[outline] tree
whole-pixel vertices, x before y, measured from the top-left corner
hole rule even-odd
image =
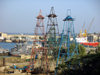
[[[86,55],[86,50],[84,46],[80,45],[78,45],[79,55],[82,56]]]
[[[76,58],[78,57],[74,58],[73,58],[67,62],[59,65],[58,67],[59,71],[58,70],[58,75],[81,75],[79,74],[84,75],[99,75],[100,73],[100,53],[96,53],[98,54],[91,54],[83,56],[78,59]],[[69,66],[65,66],[70,62],[70,68],[66,68]],[[80,59],[80,63],[79,65],[79,61]]]
[[[79,44],[78,47],[79,56],[83,56],[86,55],[86,51],[85,47]],[[75,48],[75,44],[71,44],[70,47],[70,53],[72,53]]]
[[[100,43],[96,50],[96,53],[100,53]]]

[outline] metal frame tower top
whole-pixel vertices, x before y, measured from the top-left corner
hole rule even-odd
[[[40,9],[39,15],[37,17],[37,21],[35,31],[35,35],[44,35],[44,31],[45,33],[44,28],[44,16],[42,16],[42,11]]]

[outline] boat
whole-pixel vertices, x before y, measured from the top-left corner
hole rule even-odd
[[[20,43],[16,44],[16,45],[13,49],[12,47],[10,54],[13,56],[21,56],[21,54],[23,54],[30,55],[31,53],[32,48],[32,44],[23,43]]]
[[[0,56],[8,56],[9,54],[9,50],[5,49],[4,50],[1,46],[0,48]]]
[[[77,42],[85,46],[96,47],[99,45],[99,42],[88,42],[87,37],[77,37],[76,39],[76,43]]]

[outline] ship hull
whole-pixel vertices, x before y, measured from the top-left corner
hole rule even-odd
[[[82,43],[82,41],[80,44],[87,46],[97,47],[99,44],[99,42],[86,42]]]

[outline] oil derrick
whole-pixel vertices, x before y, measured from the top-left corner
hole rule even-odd
[[[41,68],[40,69],[38,72],[39,74],[40,71],[47,72],[48,70],[48,66],[47,61],[48,63],[47,54],[47,48],[45,47],[46,41],[46,39],[44,29],[44,21],[43,23],[44,18],[41,13],[41,9],[40,12],[38,16],[37,15],[37,20],[36,27],[34,32],[35,36],[35,38],[33,42],[33,45],[31,55],[30,67],[29,70],[30,68],[32,72],[33,69],[33,72],[35,68],[33,67],[35,67],[35,63],[38,62],[38,66],[39,64]],[[41,59],[40,63],[37,59],[39,54],[41,54],[40,61]]]
[[[61,41],[60,42],[58,56],[56,64],[56,66],[57,68],[59,63],[60,64],[64,62],[62,61],[66,62],[71,59],[74,55],[78,55],[78,49],[76,41],[75,37],[76,39],[76,37],[74,29],[74,22],[73,24],[74,19],[71,17],[72,16],[68,14],[66,18],[63,20],[64,22],[63,28],[61,36]],[[75,47],[71,49],[71,45],[74,44],[75,46]],[[57,73],[57,69],[56,67],[55,74],[56,75]],[[67,13],[70,12],[71,12],[69,9]],[[66,65],[69,66],[70,66],[70,64]]]
[[[47,41],[48,47],[49,52],[48,50],[49,54],[52,54],[53,51],[52,51],[56,46],[57,48],[57,36],[59,33],[58,25],[57,20],[57,15],[55,14],[54,7],[51,7],[51,9],[50,14],[46,17],[48,17],[47,26],[47,30],[46,28],[47,32],[46,30]],[[50,51],[51,51],[51,52],[50,53]]]

